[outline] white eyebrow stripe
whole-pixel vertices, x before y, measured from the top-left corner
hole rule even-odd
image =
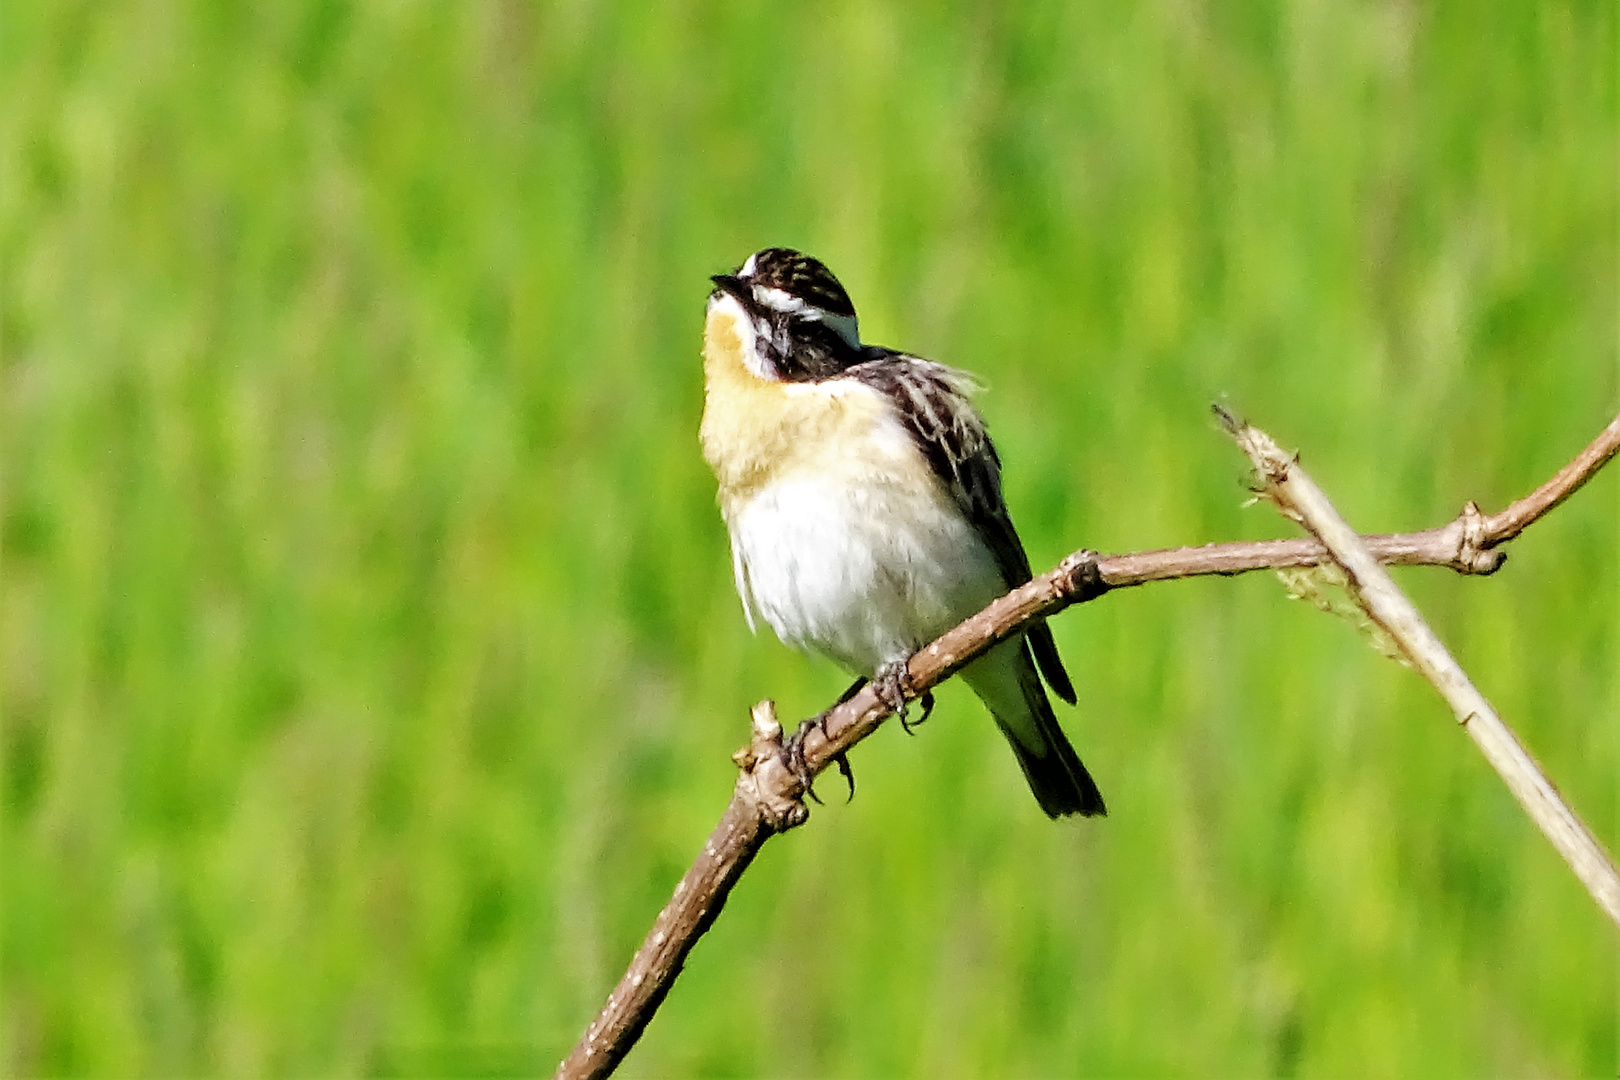
[[[738,277],[750,277],[756,272],[756,265],[757,253],[750,255],[738,273]]]
[[[851,346],[859,346],[858,322],[856,316],[836,314],[775,287],[753,285],[752,292],[757,303],[783,314],[796,314],[808,321],[819,321],[833,330]]]
[[[759,285],[755,284],[752,289],[756,302],[778,312],[789,314],[804,311],[807,306],[804,300],[778,288]]]

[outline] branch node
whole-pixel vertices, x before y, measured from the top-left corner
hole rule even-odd
[[[741,771],[735,793],[753,807],[762,822],[776,833],[801,825],[810,814],[801,797],[805,789],[786,762],[781,726],[776,716],[774,700],[764,699],[751,709],[753,735],[750,744],[731,755]]]
[[[1496,572],[1506,559],[1507,554],[1505,550],[1488,547],[1491,539],[1488,520],[1474,501],[1470,500],[1465,504],[1459,519],[1460,535],[1456,554],[1450,565],[1460,573],[1486,575]]]
[[[1096,598],[1109,590],[1110,585],[1102,576],[1097,552],[1087,549],[1083,549],[1073,553],[1064,559],[1057,568],[1063,594],[1073,598],[1074,602],[1085,602]]]

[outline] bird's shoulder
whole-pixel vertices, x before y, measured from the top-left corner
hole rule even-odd
[[[1005,506],[1000,480],[1001,464],[984,421],[972,398],[980,386],[970,374],[924,358],[868,345],[866,359],[843,373],[882,394],[933,472],[990,549],[1010,585],[1029,579],[1028,563]]]
[[[985,468],[997,481],[995,494],[999,498],[999,461],[984,422],[972,399],[980,384],[968,373],[924,358],[876,346],[864,346],[862,361],[847,368],[841,375],[878,392],[926,458],[937,477],[954,491],[966,484],[971,473]]]

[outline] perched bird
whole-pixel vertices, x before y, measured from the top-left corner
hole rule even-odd
[[[755,252],[734,274],[716,275],[707,307],[704,347],[705,405],[700,432],[703,451],[719,482],[719,500],[730,535],[736,584],[751,628],[759,617],[789,646],[826,655],[859,677],[854,690],[871,678],[892,702],[910,655],[1032,574],[1002,496],[999,459],[970,396],[975,387],[970,375],[928,360],[860,342],[856,312],[842,285],[820,261],[784,247]],[[1076,695],[1044,621],[964,667],[961,676],[986,705],[1010,743],[1040,807],[1050,816],[1106,813],[1100,793],[1058,724],[1035,665],[1058,696],[1072,704]]]

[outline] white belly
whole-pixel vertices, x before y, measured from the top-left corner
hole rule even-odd
[[[728,514],[739,591],[750,614],[764,619],[787,645],[831,656],[855,674],[870,676],[882,665],[909,655],[1004,591],[993,557],[918,456],[901,469],[834,457],[823,468],[798,470],[772,481]]]

